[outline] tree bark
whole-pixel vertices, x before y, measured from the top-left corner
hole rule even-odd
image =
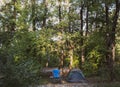
[[[110,30],[109,27],[109,8],[107,2],[105,4],[105,12],[106,16],[105,14],[106,18],[105,16],[106,27],[106,31],[108,34]]]
[[[14,23],[13,21],[12,25],[11,29],[12,28],[11,32],[13,33],[15,31],[16,25],[16,13],[17,15],[16,10],[16,5],[15,7],[16,3],[16,0],[14,0],[13,3],[14,7],[13,16]]]
[[[112,31],[113,45],[112,44],[113,48],[112,53],[113,51],[112,55],[113,53],[113,60],[115,60],[115,52],[114,54],[115,50],[114,48],[115,46],[115,35],[116,31],[117,21],[119,16],[120,8],[120,1],[118,0],[116,0],[116,9],[115,14],[113,18],[113,22]]]
[[[108,58],[107,62],[108,60],[108,66],[110,74],[110,80],[113,80],[114,78],[114,68],[115,54],[115,38],[116,40],[115,36],[117,24],[117,21],[119,16],[120,6],[119,8],[120,3],[119,0],[115,0],[116,8],[113,18],[112,23],[112,29],[110,33],[108,33],[108,37],[109,37],[107,44],[108,48],[107,58],[108,56],[107,60]]]
[[[46,25],[47,13],[48,9],[47,8],[47,1],[45,0],[43,1],[44,7],[44,11],[43,22],[42,27],[45,27]]]
[[[81,37],[80,46],[82,47],[81,50],[81,69],[82,67],[82,66],[85,60],[84,52],[83,41],[83,35],[84,37],[83,32],[83,6],[84,8],[83,3],[80,10],[80,14],[81,24],[80,31]]]
[[[88,17],[89,13],[88,15],[89,9],[88,3],[87,1],[87,5],[86,9],[87,7],[86,11],[87,9],[86,16],[86,29],[85,36],[89,35],[88,34],[88,22],[89,24],[88,20]]]
[[[60,23],[62,19],[61,12],[61,0],[58,0],[59,5],[58,9],[59,13],[59,21]]]
[[[64,60],[64,56],[63,47],[61,50],[60,61],[60,65],[61,75],[63,75],[63,70]]]
[[[35,0],[32,0],[32,27],[34,32],[36,30],[35,23],[36,25],[35,20]]]
[[[73,49],[70,49],[69,53],[70,59],[70,69],[74,68],[73,67]]]
[[[71,8],[69,6],[68,18],[69,22],[68,20],[68,30],[69,28],[68,32],[71,32],[71,19],[70,21],[71,15],[70,17],[71,11],[70,12]]]

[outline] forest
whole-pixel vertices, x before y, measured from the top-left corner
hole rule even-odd
[[[80,68],[83,72],[86,77],[100,77],[101,80],[116,81],[120,81],[120,22],[120,0],[0,0],[0,87],[28,87],[28,85],[37,84],[41,81],[40,77],[40,70],[45,67],[60,67],[62,70],[64,67],[73,68]],[[1,81],[2,76],[4,79]]]

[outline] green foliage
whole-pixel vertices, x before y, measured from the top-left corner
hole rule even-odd
[[[105,55],[104,57],[105,53],[106,48],[105,45],[104,35],[97,32],[94,32],[88,39],[86,43],[87,43],[86,47],[87,51],[86,60],[84,65],[83,65],[85,72],[86,70],[86,75],[90,76],[91,75],[97,75],[99,70],[101,67],[101,66],[105,65],[102,63],[105,62]]]
[[[107,61],[106,55],[109,51],[106,46],[106,33],[110,33],[111,36],[114,32],[111,29],[113,25],[112,22],[114,21],[112,18],[115,12],[115,0],[108,0],[110,1],[101,0],[97,1],[93,0],[62,0],[61,7],[59,10],[55,0],[49,0],[46,2],[39,0],[33,0],[33,2],[29,0],[12,0],[0,7],[0,64],[0,74],[3,74],[5,76],[3,86],[6,87],[26,87],[29,85],[38,84],[35,82],[39,81],[39,72],[40,68],[46,67],[46,63],[48,63],[48,67],[55,67],[60,66],[61,61],[64,63],[62,67],[66,66],[70,66],[71,58],[73,58],[73,63],[72,67],[82,67],[84,71],[86,76],[98,75],[102,77],[110,78],[109,73],[107,66]],[[119,56],[120,58],[119,41],[119,32],[118,32],[116,36],[117,41],[116,50],[116,58],[114,62],[114,70],[115,76],[114,74],[115,79],[119,80],[120,73],[119,66],[120,61]],[[84,52],[85,61],[82,65],[81,55],[84,47],[85,54]],[[107,4],[109,12],[108,13],[108,21],[109,25],[107,25],[107,16],[105,8],[105,4]],[[120,22],[118,21],[117,31],[119,31],[119,25]],[[83,6],[83,15],[81,13],[81,6]],[[82,20],[83,20],[83,29],[81,29],[82,24]],[[32,30],[35,25],[35,31]],[[88,20],[87,17],[87,9],[88,11]],[[80,20],[81,16],[83,16],[83,19]],[[88,32],[87,29],[87,21],[88,23]],[[59,21],[60,15],[61,17],[61,21]],[[43,22],[47,22],[43,26]],[[62,3],[66,1],[68,3]]]
[[[39,80],[37,79],[39,75],[38,73],[41,65],[40,65],[39,61],[35,58],[33,52],[34,54],[34,49],[33,51],[34,46],[35,36],[34,32],[32,33],[33,32],[21,31],[17,31],[16,33],[15,31],[14,37],[11,39],[7,39],[10,40],[9,44],[6,46],[3,42],[3,46],[0,49],[3,52],[1,53],[0,54],[1,58],[3,66],[5,66],[1,69],[3,69],[1,73],[3,73],[4,76],[3,87],[17,87],[15,86],[21,87],[25,87],[29,85],[34,84]],[[6,41],[7,43],[7,40]]]
[[[4,66],[4,70],[3,72],[5,77],[4,78],[3,87],[17,87],[15,86],[20,87],[26,87],[28,86],[36,83],[37,85],[38,81],[37,83],[38,79],[39,79],[37,74],[38,74],[39,67],[38,64],[40,64],[34,61],[29,59],[30,60],[25,60],[18,64],[9,63]]]

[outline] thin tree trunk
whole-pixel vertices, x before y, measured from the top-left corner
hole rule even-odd
[[[45,27],[46,25],[47,13],[47,1],[45,0],[43,1],[44,7],[44,14],[43,19],[43,23],[42,27]]]
[[[108,54],[109,50],[109,48],[110,44],[109,46],[110,41],[109,43],[110,39],[109,41],[110,37],[109,32],[109,25],[108,27],[109,23],[108,20],[109,22],[109,14],[108,10],[109,10],[107,3],[105,3],[105,12],[106,16],[105,20],[106,24],[106,28],[107,36],[106,43],[107,47],[106,45],[107,49],[106,60],[107,60],[109,60],[109,54],[108,56],[109,52]],[[108,61],[107,62],[108,66],[109,65]],[[110,67],[108,67],[108,68],[109,68]]]
[[[70,62],[69,68],[72,69],[73,67],[73,48],[72,44],[70,40],[67,41],[67,46],[69,50],[69,54]],[[71,13],[71,8],[69,6],[68,19],[69,21],[68,22],[69,28],[68,26],[69,30],[68,32],[71,33],[72,32],[71,29],[71,15],[70,17]]]
[[[16,10],[15,4],[16,6],[16,0],[14,0],[13,3],[14,7],[13,16],[14,21],[12,25],[12,30],[10,31],[14,32],[16,27],[16,13],[17,15]]]
[[[88,31],[89,27],[88,28],[89,24],[87,23],[89,23],[88,19],[89,13],[88,15],[89,9],[89,5],[87,1],[87,5],[86,10],[87,10],[86,15],[86,29],[85,34],[86,38],[88,35]],[[86,47],[83,48],[84,54],[83,55],[85,56],[86,53]],[[84,58],[84,62],[85,61],[85,57]]]
[[[95,21],[95,28],[97,31],[98,25],[97,21]],[[95,19],[97,20],[98,17],[98,13],[96,11],[95,15]]]
[[[35,0],[32,0],[32,26],[34,32],[36,30],[35,23]]]
[[[89,9],[88,3],[87,1],[87,6],[86,19],[86,29],[85,36],[89,35],[88,34],[88,17],[89,13],[88,15]]]
[[[61,74],[63,74],[63,70],[64,60],[64,55],[63,51],[64,53],[63,46],[63,42],[62,44],[61,53],[60,60],[61,58],[60,63]],[[58,13],[59,17],[59,24],[61,22],[62,18],[61,13],[62,15],[61,8],[61,0],[58,0],[59,6],[58,7],[58,11],[59,15]],[[63,34],[63,30],[64,29],[60,28],[61,30],[62,35]]]
[[[59,21],[60,23],[62,19],[61,14],[61,0],[58,0],[59,5],[58,9],[59,13]]]
[[[80,32],[81,36],[81,40],[80,45],[82,47],[81,52],[81,69],[82,67],[82,66],[85,60],[84,52],[83,41],[83,4],[81,7],[80,13],[81,25]]]
[[[70,69],[74,68],[73,67],[73,49],[70,49],[69,53],[70,59]]]
[[[71,10],[69,6],[68,18],[69,22],[68,20],[68,26],[69,24],[68,28],[69,30],[67,31],[71,32],[71,22],[70,17],[71,19],[70,15],[71,11],[69,10]]]
[[[61,50],[60,61],[60,65],[61,75],[63,75],[63,70],[64,60],[64,56],[63,47]]]
[[[106,30],[108,33],[109,29],[109,9],[107,3],[105,3],[105,8],[106,18],[105,22],[106,20]]]

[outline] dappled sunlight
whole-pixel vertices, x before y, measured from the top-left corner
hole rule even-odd
[[[120,33],[120,25],[119,27],[120,21],[120,0],[60,0],[0,0],[0,87],[27,87],[31,86],[44,87],[101,87],[120,87],[120,47],[119,43]],[[56,79],[52,71],[56,68],[60,70],[60,74]],[[69,73],[76,68],[82,71],[82,75],[80,72],[75,72]]]

